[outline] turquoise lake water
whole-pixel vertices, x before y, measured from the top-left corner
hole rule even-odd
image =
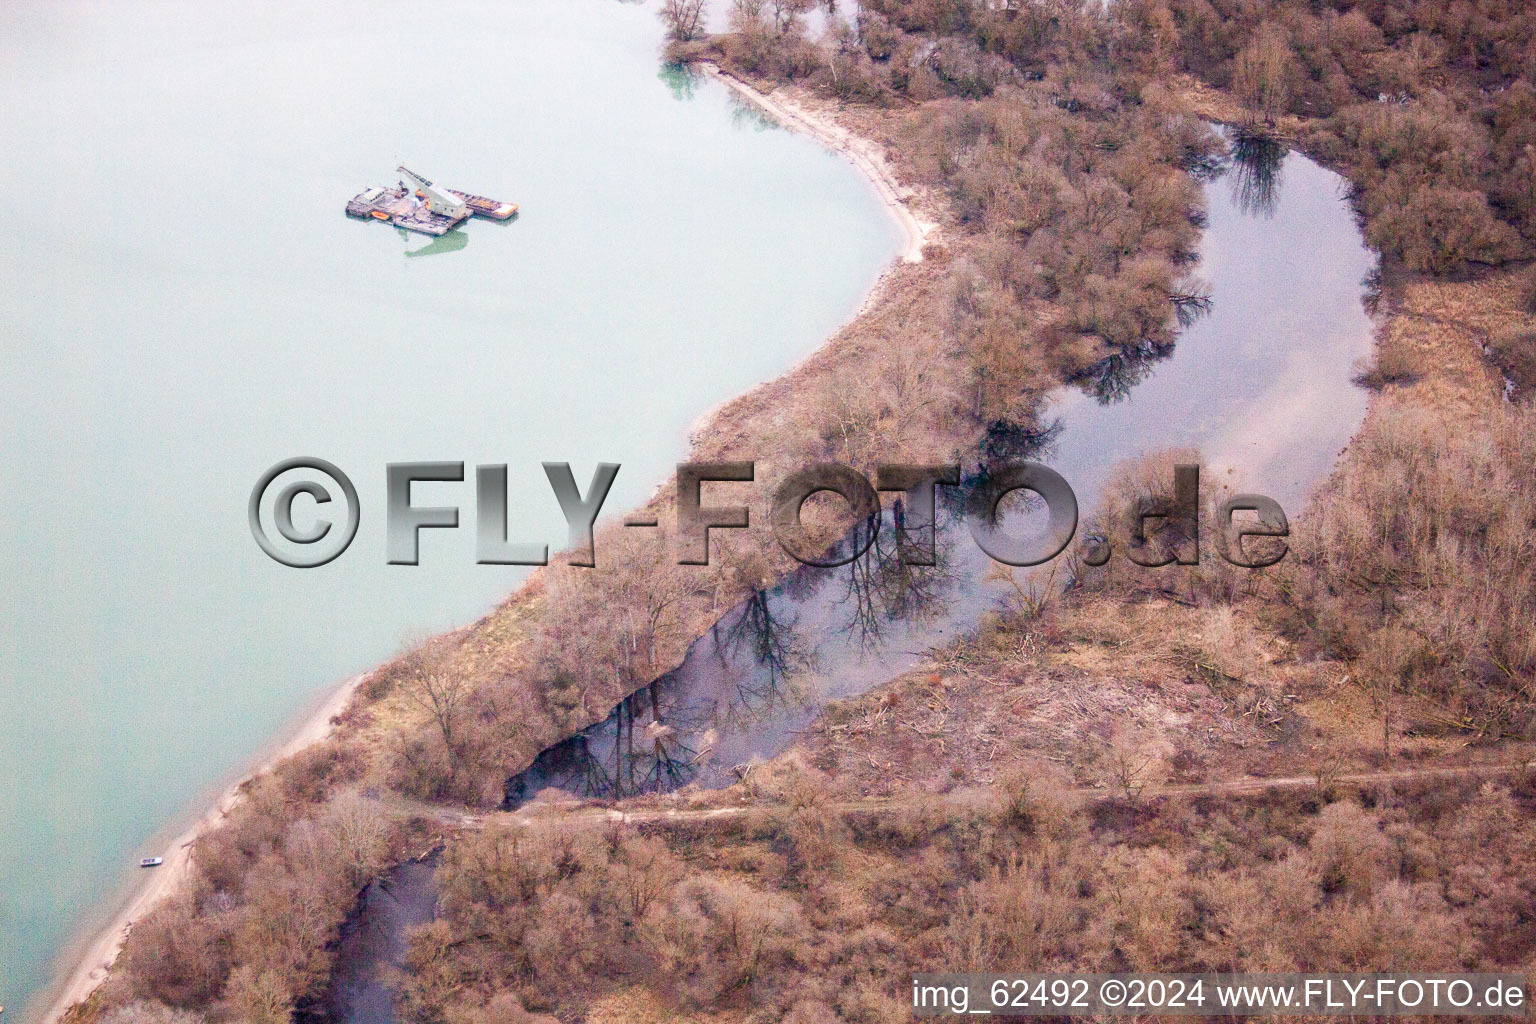
[[[707,408],[791,367],[848,318],[901,243],[900,231],[851,164],[742,110],[722,86],[662,74],[655,11],[611,0],[403,3],[12,2],[0,7],[0,177],[8,203],[0,254],[0,1004],[15,1021],[55,976],[60,950],[107,915],[133,878],[135,859],[189,818],[334,686],[420,636],[475,619],[514,588],[522,571],[474,565],[473,482],[417,486],[417,503],[460,505],[463,529],[425,533],[419,567],[384,564],[384,463],[443,459],[509,464],[512,536],[563,546],[566,528],[538,463],[569,460],[583,489],[597,460],[623,463],[607,509],[639,503],[685,452],[685,427]],[[293,455],[319,455],[349,472],[361,495],[362,527],[349,552],[319,570],[286,569],[260,553],[245,523],[248,492],[266,467]],[[451,186],[522,204],[513,223],[471,222],[445,244],[343,217],[344,202],[367,184],[392,184],[400,161]]]

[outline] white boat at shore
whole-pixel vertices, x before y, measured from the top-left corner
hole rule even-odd
[[[163,864],[163,857],[148,857],[140,859],[139,866],[142,868],[150,868],[157,867]]]

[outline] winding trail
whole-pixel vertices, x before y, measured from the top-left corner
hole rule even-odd
[[[383,799],[388,810],[402,819],[431,820],[450,830],[479,830],[492,820],[529,828],[555,823],[592,826],[703,823],[739,819],[753,814],[791,809],[791,805],[778,800],[707,808],[646,808],[629,810],[578,803],[539,805],[513,812],[478,813],[391,794]],[[163,870],[133,898],[111,927],[100,935],[50,1012],[47,1021],[57,1020],[69,1007],[89,996],[105,979],[134,920],[171,893],[191,874],[191,845],[201,832],[217,822],[238,799],[239,783],[176,843]],[[1445,765],[1331,775],[1326,781],[1333,786],[1367,786],[1398,782],[1493,777],[1532,769],[1531,761],[1520,761],[1470,765]],[[1243,795],[1319,786],[1318,775],[1238,779],[1206,783],[1147,786],[1137,798]],[[840,814],[882,814],[914,809],[936,801],[960,803],[974,800],[975,790],[963,794],[911,797],[876,797],[828,802],[820,806]],[[1066,792],[1089,800],[1113,795],[1104,787],[1074,787]],[[284,747],[287,752],[302,746],[299,740],[330,718],[315,715],[305,730]],[[326,703],[326,709],[343,705],[340,693]],[[344,688],[348,697],[361,678]]]
[[[413,800],[391,800],[391,808],[402,815],[435,820],[449,827],[476,829],[493,819],[529,828],[554,822],[597,825],[707,822],[736,818],[760,812],[788,809],[790,805],[780,801],[760,802],[720,807],[684,809],[653,808],[630,810],[582,804],[555,804],[512,812],[473,813]],[[1461,778],[1489,778],[1533,768],[1528,761],[1489,764],[1436,766],[1331,775],[1326,781],[1333,786],[1368,786],[1386,783]],[[1320,784],[1318,775],[1239,779],[1207,783],[1149,786],[1139,793],[1137,798],[1248,795],[1281,790],[1314,788]],[[974,798],[974,789],[964,796],[876,797],[828,802],[820,806],[842,814],[894,812],[918,807],[938,800],[960,802]],[[1066,792],[1086,798],[1104,798],[1113,794],[1104,787],[1074,787]]]

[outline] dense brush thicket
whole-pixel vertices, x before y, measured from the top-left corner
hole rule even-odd
[[[851,23],[831,13],[823,39],[809,40],[801,13],[785,17],[783,7],[743,0],[733,5],[732,34],[676,49],[682,59],[707,53],[740,73],[799,81],[838,97],[910,107],[893,150],[908,178],[946,193],[961,234],[951,242],[961,259],[949,276],[954,301],[947,332],[961,341],[976,395],[972,412],[981,423],[1027,421],[1041,390],[1057,380],[1110,376],[1101,386],[1113,393],[1143,360],[1167,350],[1176,329],[1179,303],[1198,302],[1203,293],[1187,278],[1204,213],[1199,188],[1188,172],[1214,163],[1221,144],[1203,123],[1142,95],[1143,78],[1125,58],[1138,46],[1132,26],[1073,5],[871,0]]]
[[[794,3],[736,0],[733,21],[737,33],[713,44],[731,65],[750,74],[801,80],[840,96],[876,102],[926,101],[945,96],[978,98],[1013,89],[1032,89],[1071,111],[1099,110],[1136,98],[1138,83],[1176,71],[1188,72],[1240,99],[1253,119],[1290,133],[1350,178],[1373,245],[1417,271],[1443,273],[1530,256],[1536,228],[1536,12],[1513,0],[1386,0],[1322,3],[1299,0],[1130,0],[1111,12],[1065,0],[1033,0],[996,4],[973,0],[870,0],[851,24],[834,19],[825,40],[808,40]]]
[[[1218,147],[1214,135],[1199,121],[1140,103],[1121,103],[1102,95],[1095,110],[1082,103],[1071,111],[1033,89],[1007,89],[978,101],[945,100],[926,104],[907,120],[904,145],[920,178],[946,190],[959,223],[970,233],[950,278],[952,313],[949,326],[965,351],[977,383],[979,418],[984,422],[1029,422],[1040,384],[1065,378],[1090,380],[1104,394],[1128,389],[1139,367],[1171,347],[1177,327],[1176,302],[1200,295],[1200,286],[1188,279],[1204,214],[1203,196],[1188,170],[1211,159]]]
[[[1415,271],[1440,273],[1529,256],[1536,233],[1536,95],[1531,83],[1536,66],[1536,19],[1528,5],[1494,0],[1450,3],[1415,0],[1317,5],[1303,2],[1257,3],[1250,0],[1145,0],[1137,6],[1145,23],[1175,26],[1182,66],[1218,86],[1229,88],[1253,110],[1310,117],[1301,139],[1351,179],[1371,243]],[[1276,55],[1275,75],[1255,74],[1266,50]]]
[[[688,825],[650,839],[588,830],[492,828],[454,843],[444,868],[444,917],[414,934],[407,987],[411,1019],[481,1024],[499,1020],[493,1000],[572,1018],[617,989],[643,985],[676,1013],[740,1009],[749,1022],[883,1024],[906,1016],[913,964],[987,972],[1010,964],[1050,971],[1312,971],[1469,970],[1522,963],[1536,937],[1529,788],[1471,783],[1422,792],[1374,792],[1335,801],[1316,793],[1280,793],[1250,800],[1085,805],[1038,777],[973,802],[932,800],[893,814],[847,818],[812,800],[780,814],[694,833]]]
[[[811,38],[806,0],[733,0],[731,33],[700,39],[698,0],[667,0],[674,57],[708,57],[757,80],[791,80],[854,105],[904,178],[945,198],[945,238],[817,363],[695,455],[789,462],[972,458],[979,440],[1027,430],[1039,395],[1068,378],[1105,397],[1124,392],[1205,298],[1189,271],[1203,211],[1194,176],[1217,159],[1217,139],[1184,104],[1188,74],[1223,91],[1253,130],[1295,140],[1350,178],[1368,238],[1396,270],[1457,275],[1529,256],[1536,237],[1536,12],[1519,0],[1006,0],[870,0]],[[405,991],[411,1019],[476,1024],[560,1009],[572,1018],[594,993],[638,982],[677,1008],[758,1007],[760,1019],[812,1024],[898,1019],[914,963],[985,968],[1021,962],[1081,970],[1415,970],[1524,963],[1535,946],[1531,822],[1524,788],[1378,796],[1363,805],[1295,800],[1073,809],[1046,794],[851,823],[808,800],[728,841],[487,829],[453,844],[443,862],[445,917],[415,938]],[[695,635],[786,566],[764,533],[720,544],[711,569],[680,572],[667,542],[609,535],[610,563],[590,573],[556,572],[474,628],[431,643],[375,675],[355,727],[379,717],[366,757],[341,739],[287,763],[197,847],[191,884],[135,927],[115,977],[91,1008],[116,1024],[184,1024],[198,1018],[280,1024],[324,986],[332,939],[363,882],[404,851],[398,827],[356,789],[364,777],[413,796],[495,806],[507,776],[676,662]],[[1434,695],[1462,728],[1487,736],[1527,729],[1536,650],[1535,412],[1496,412],[1480,436],[1404,413],[1380,416],[1309,527],[1316,534],[1272,601],[1284,629],[1386,686]],[[1488,353],[1517,385],[1536,379],[1536,329],[1526,320],[1488,337]],[[1239,596],[1229,573],[1196,581],[1222,602]],[[1376,368],[1380,385],[1413,375],[1411,358]],[[1536,277],[1520,300],[1536,314]]]
[[[1476,431],[1448,433],[1440,419],[1413,409],[1384,411],[1349,453],[1346,464],[1309,517],[1301,546],[1305,554],[1279,598],[1287,626],[1330,655],[1354,661],[1375,687],[1431,695],[1450,721],[1485,739],[1511,733],[1529,736],[1536,728],[1536,526],[1536,406],[1495,409]]]
[[[403,833],[378,802],[346,788],[359,769],[355,751],[328,743],[290,759],[282,772],[257,780],[223,826],[196,843],[190,883],[136,925],[121,958],[122,995],[131,995],[140,1004],[106,1017],[115,1024],[183,1024],[184,1018],[166,1007],[214,1011],[219,1018],[254,1024],[281,1024],[290,1020],[295,1007],[320,995],[328,984],[331,960],[327,948],[364,887],[400,850]]]
[[[1079,596],[1124,602],[1149,593],[1174,593],[1205,606],[1251,605],[1267,624],[1298,643],[1304,659],[1336,663],[1366,691],[1379,697],[1412,695],[1434,709],[1439,729],[1490,742],[1504,736],[1536,737],[1536,477],[1536,404],[1497,405],[1467,431],[1449,432],[1439,414],[1405,403],[1378,408],[1285,542],[1290,554],[1271,571],[1256,574],[1234,569],[1221,558],[1208,528],[1195,567],[1170,566],[1151,571],[1115,559],[1103,568],[1075,567],[1074,582]],[[1107,489],[1103,508],[1085,521],[1085,530],[1111,536],[1134,511],[1170,503],[1174,461],[1197,462],[1197,452],[1157,453],[1124,468]],[[1172,554],[1185,538],[1153,519],[1153,554]],[[1207,525],[1220,521],[1216,496],[1202,514]],[[1250,555],[1274,540],[1245,541]]]

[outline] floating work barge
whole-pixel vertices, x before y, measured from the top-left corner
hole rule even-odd
[[[517,213],[518,205],[442,187],[400,165],[396,170],[402,177],[397,188],[377,187],[367,189],[346,203],[346,215],[358,219],[371,219],[392,224],[400,228],[432,236],[441,236],[473,216],[505,222]]]

